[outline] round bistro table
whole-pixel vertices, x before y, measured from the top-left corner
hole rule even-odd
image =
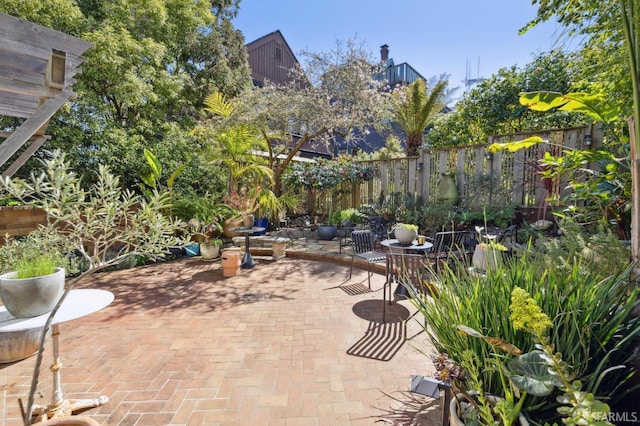
[[[75,411],[91,408],[103,405],[108,401],[108,397],[102,396],[92,399],[65,399],[61,389],[60,370],[62,365],[60,361],[59,346],[59,324],[86,316],[101,310],[110,304],[114,299],[113,293],[104,290],[94,289],[71,290],[57,312],[51,324],[53,351],[53,363],[50,368],[53,374],[53,386],[51,403],[47,406],[34,405],[33,415],[36,421],[44,420],[51,418],[69,416]],[[30,318],[15,318],[8,312],[4,306],[0,306],[0,340],[3,332],[12,332],[28,330],[43,327],[49,317],[49,313]]]
[[[396,249],[400,249],[404,252],[409,252],[414,251],[425,252],[433,248],[433,244],[430,242],[426,242],[423,244],[419,245],[415,239],[411,245],[406,245],[400,244],[397,239],[387,239],[381,241],[381,245],[388,248],[398,250]]]
[[[250,244],[250,235],[259,232],[265,231],[266,228],[254,226],[251,228],[237,227],[228,229],[232,232],[243,234],[245,237],[245,252],[242,259],[241,266],[242,269],[250,269],[256,266],[254,262],[249,250]]]

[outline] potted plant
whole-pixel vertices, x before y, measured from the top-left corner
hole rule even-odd
[[[530,336],[517,330],[503,313],[508,311],[513,288],[519,287],[533,294],[540,307],[553,321],[553,330],[547,337],[568,366],[572,366],[571,377],[582,382],[584,389],[594,389],[613,406],[622,406],[624,396],[632,393],[634,384],[628,378],[634,371],[634,361],[637,353],[634,342],[640,337],[640,325],[632,312],[637,307],[638,289],[629,276],[633,266],[626,265],[628,259],[614,266],[610,263],[603,265],[582,258],[579,242],[585,238],[582,227],[579,235],[563,235],[558,238],[541,237],[534,249],[526,250],[505,261],[499,273],[490,273],[482,276],[464,267],[445,267],[438,270],[438,297],[424,297],[409,287],[414,296],[411,300],[424,318],[425,330],[433,347],[459,361],[465,350],[472,350],[481,361],[483,386],[486,392],[503,397],[503,386],[495,368],[485,361],[489,355],[485,340],[465,335],[452,326],[452,318],[456,318],[455,324],[464,324],[489,336],[498,337],[526,351],[533,349],[536,343]],[[559,395],[555,392],[543,399],[527,398],[522,408],[535,424],[560,423],[556,410]],[[541,244],[547,239],[548,245]]]
[[[332,240],[337,234],[338,230],[337,226],[333,223],[333,206],[334,205],[330,204],[329,212],[327,222],[326,224],[320,224],[317,229],[318,235],[319,240]]]
[[[349,227],[360,224],[366,219],[366,215],[354,208],[348,208],[335,213],[337,216],[335,222],[341,224],[342,226]]]
[[[63,293],[49,314],[40,337],[40,342],[27,404],[22,412],[25,426],[31,424],[39,372],[42,361],[46,337],[50,330],[53,318],[69,293],[77,283],[93,273],[113,266],[133,256],[141,256],[148,260],[156,260],[167,255],[167,247],[184,244],[184,240],[177,236],[184,230],[181,222],[167,215],[171,202],[170,194],[163,190],[154,191],[146,197],[122,189],[120,179],[102,165],[98,165],[96,183],[81,191],[81,179],[65,161],[64,154],[57,151],[44,156],[48,159],[42,161],[44,168],[39,175],[34,173],[30,181],[3,177],[0,183],[1,189],[25,203],[45,210],[48,215],[47,232],[58,236],[73,248],[73,254],[82,259],[82,271],[68,282]]]
[[[191,233],[190,239],[195,243],[186,246],[187,254],[188,255],[194,256],[199,255],[204,259],[213,259],[218,257],[220,253],[220,249],[223,243],[221,239],[214,237],[219,232],[222,230],[217,218],[213,217],[208,221],[203,221],[193,218],[188,223]]]
[[[402,223],[397,223],[392,228],[394,232],[396,238],[400,244],[405,245],[411,245],[417,237],[418,233],[418,227],[417,225]]]
[[[0,293],[3,302],[8,311],[16,318],[27,318],[41,315],[51,311],[61,296],[64,289],[65,275],[65,269],[61,265],[60,259],[54,256],[49,252],[30,252],[17,261],[15,271],[0,275]]]
[[[525,398],[529,395],[541,397],[549,395],[557,388],[564,393],[556,399],[562,404],[556,410],[563,418],[563,422],[569,424],[609,425],[609,406],[590,393],[582,390],[583,386],[579,381],[573,381],[571,367],[563,360],[563,356],[550,342],[547,331],[554,326],[551,319],[541,310],[537,302],[523,288],[515,287],[511,293],[511,302],[509,306],[509,318],[515,330],[522,330],[532,335],[535,345],[535,350],[524,353],[516,346],[499,337],[485,336],[472,328],[461,325],[455,326],[459,331],[472,337],[482,339],[490,345],[492,351],[487,365],[481,365],[478,356],[470,350],[463,352],[462,359],[459,367],[445,359],[437,359],[436,368],[440,370],[439,379],[448,378],[455,396],[450,405],[450,423],[454,425],[475,424],[493,425],[498,419],[502,425],[512,425],[517,421],[522,425],[529,425],[521,412]],[[499,398],[485,392],[481,375],[482,368],[487,368],[497,371],[501,381],[504,398]],[[497,348],[506,355],[496,353]],[[466,374],[460,373],[460,368],[464,369]],[[443,371],[448,368],[449,374]],[[464,421],[465,417],[470,423]]]
[[[529,423],[520,411],[522,407],[526,393],[509,393],[508,397],[502,398],[485,393],[480,377],[479,362],[473,351],[466,351],[463,355],[463,359],[460,363],[450,358],[445,352],[431,358],[436,370],[434,377],[444,383],[448,384],[453,395],[449,407],[449,424],[454,426],[473,425],[487,425],[500,424],[509,426],[517,423],[521,425],[528,425]]]
[[[478,234],[480,241],[484,238],[486,242],[479,242],[475,247],[472,259],[472,265],[474,269],[485,273],[488,270],[495,270],[503,264],[503,253],[507,251],[507,247],[497,242],[497,235],[492,235],[486,234],[483,236],[482,231],[486,228],[476,226],[475,229]]]
[[[233,191],[229,194],[224,196],[223,199],[231,209],[238,213],[225,221],[226,228],[225,235],[230,236],[237,236],[243,234],[230,232],[228,228],[239,227],[241,226],[247,229],[253,227],[254,221],[254,214],[260,206],[258,199],[262,190],[261,186],[249,189],[243,186],[237,191]]]
[[[206,260],[219,258],[220,254],[220,251],[223,244],[222,240],[218,238],[213,238],[200,244],[200,252],[202,259],[206,259]]]
[[[6,237],[4,245],[0,246],[0,273],[6,274],[12,271],[16,272],[26,268],[20,265],[31,264],[33,259],[40,258],[37,262],[42,267],[46,262],[52,269],[37,274],[42,275],[46,272],[54,271],[58,267],[64,268],[67,273],[77,272],[75,262],[71,262],[72,257],[61,254],[72,250],[67,246],[65,239],[60,239],[55,235],[46,234],[44,227],[35,230],[24,238],[14,239]],[[3,332],[0,336],[0,363],[8,363],[24,359],[36,353],[39,345],[42,328],[36,328],[11,332]],[[22,307],[13,308],[12,304],[22,302],[31,304],[33,300],[41,301],[42,291],[38,290],[35,296],[20,297],[18,301],[12,302],[15,297],[11,290],[4,291],[4,305],[13,316],[27,316],[21,314]],[[55,296],[52,306],[46,309],[47,313],[51,310],[63,292],[60,286],[60,293]],[[12,290],[22,292],[31,286],[17,286]]]

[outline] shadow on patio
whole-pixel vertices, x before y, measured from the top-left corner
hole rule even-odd
[[[417,350],[429,351],[424,335],[405,345],[402,319],[409,315],[407,300],[394,305],[388,313],[394,320],[380,325],[382,275],[376,273],[372,280],[372,292],[350,295],[340,288],[326,289],[345,282],[349,267],[332,263],[286,258],[275,262],[267,258],[256,257],[257,267],[230,278],[223,278],[220,263],[187,258],[150,266],[95,275],[81,285],[86,288],[100,288],[114,292],[114,303],[100,312],[61,325],[62,388],[66,397],[87,398],[106,395],[110,400],[103,406],[88,410],[84,413],[106,425],[220,424],[229,425],[247,424],[256,425],[300,424],[369,425],[386,418],[393,422],[390,410],[398,403],[387,395],[408,390],[412,374],[429,374],[433,369],[430,361]],[[16,363],[0,365],[0,387],[2,391],[2,426],[19,424],[18,398],[26,398],[34,361],[33,357]],[[36,402],[46,404],[51,396],[50,351],[47,347]],[[366,280],[366,271],[354,268],[353,284]],[[409,330],[419,328],[410,321]]]

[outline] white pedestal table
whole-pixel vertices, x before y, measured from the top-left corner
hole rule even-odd
[[[53,387],[51,403],[47,406],[35,405],[33,413],[36,420],[45,420],[49,418],[68,416],[76,411],[103,405],[109,400],[106,396],[90,399],[65,399],[62,393],[60,375],[61,364],[59,354],[59,324],[86,316],[101,310],[110,304],[114,300],[114,295],[108,291],[96,289],[80,289],[70,291],[54,318],[52,324],[53,363],[50,368],[53,374]],[[48,313],[33,318],[15,318],[8,312],[4,306],[0,306],[0,333],[20,331],[43,327],[49,315]]]

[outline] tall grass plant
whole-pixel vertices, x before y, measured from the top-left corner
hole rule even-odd
[[[519,287],[530,293],[542,309],[553,320],[553,331],[549,337],[551,343],[571,368],[573,378],[582,382],[584,390],[597,394],[611,405],[631,391],[625,382],[632,372],[628,366],[631,357],[634,340],[640,338],[640,322],[632,317],[631,312],[638,302],[638,290],[630,282],[630,267],[604,274],[579,258],[564,262],[561,268],[548,264],[545,257],[532,251],[505,262],[502,267],[483,276],[474,273],[463,267],[443,268],[439,271],[439,295],[435,298],[417,295],[412,300],[424,317],[426,332],[438,352],[448,353],[453,360],[461,360],[465,350],[472,350],[486,367],[483,371],[483,380],[489,392],[499,396],[504,394],[501,383],[494,369],[489,368],[491,349],[485,341],[461,334],[455,325],[468,326],[488,336],[495,336],[510,342],[525,352],[533,350],[535,343],[530,336],[514,329],[509,319],[510,296],[513,288]],[[544,399],[530,398],[523,409],[544,420],[554,420],[557,394]]]

